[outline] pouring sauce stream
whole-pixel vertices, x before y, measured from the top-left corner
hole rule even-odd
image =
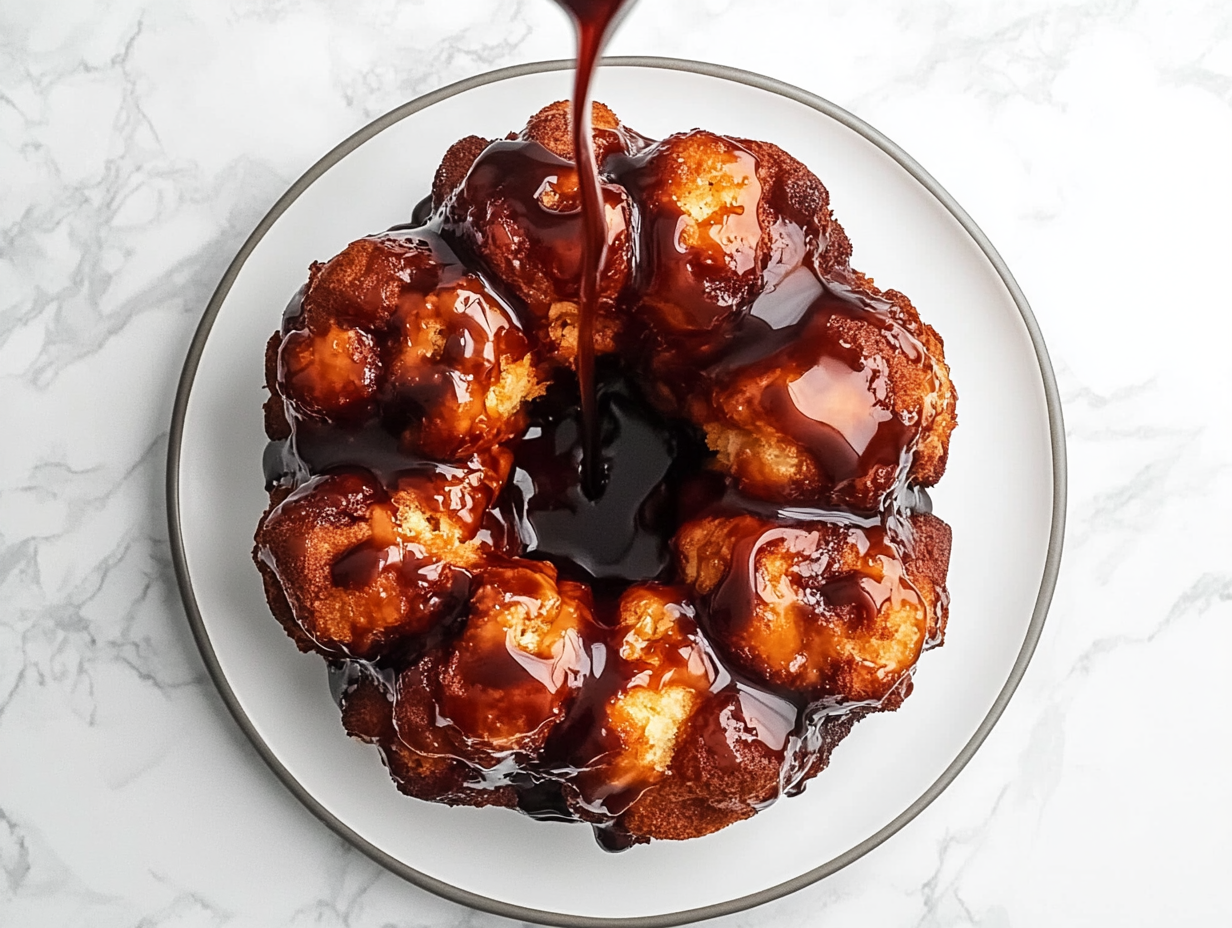
[[[571,108],[572,141],[578,174],[584,232],[582,254],[578,316],[577,372],[580,391],[583,432],[582,440],[581,487],[587,498],[595,499],[602,493],[604,477],[599,445],[599,430],[594,372],[594,323],[597,312],[600,277],[607,251],[607,226],[592,138],[590,91],[593,77],[602,49],[618,15],[630,0],[555,0],[569,14],[577,33],[577,58]]]

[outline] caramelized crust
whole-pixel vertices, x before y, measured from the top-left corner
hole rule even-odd
[[[941,646],[948,618],[950,597],[946,585],[952,542],[952,533],[949,525],[931,513],[914,513],[908,523],[911,536],[904,559],[907,574],[926,605],[929,615],[926,643],[927,647]]]
[[[756,724],[757,702],[746,692],[731,688],[710,698],[692,718],[681,736],[666,776],[637,800],[622,818],[622,824],[632,833],[652,838],[678,840],[712,833],[750,816],[778,795],[780,774],[786,746],[786,732],[769,730]]]
[[[920,319],[918,312],[906,295],[895,290],[879,291],[872,279],[858,272],[852,272],[852,282],[855,289],[873,298],[887,301],[893,308],[892,313],[894,320],[920,342],[932,363],[932,373],[935,380],[935,391],[925,400],[921,420],[921,434],[914,451],[910,472],[911,482],[924,487],[934,486],[943,476],[948,456],[950,436],[957,424],[957,391],[951,380],[949,367],[945,361],[943,340],[935,330]]]
[[[825,278],[841,273],[849,266],[852,248],[845,231],[834,218],[830,208],[829,192],[821,182],[803,163],[772,143],[737,138],[738,143],[756,157],[759,180],[765,193],[759,205],[759,221],[769,234],[771,258],[767,286],[774,286],[803,261],[810,259]]]
[[[635,200],[641,219],[640,253],[647,267],[639,291],[639,309],[659,336],[657,348],[672,351],[682,337],[688,352],[705,355],[717,335],[728,333],[763,291],[777,288],[790,273],[808,264],[826,277],[847,269],[851,250],[848,238],[829,210],[829,192],[805,166],[775,145],[696,130],[659,141],[633,160],[620,164],[617,175]]]
[[[292,329],[306,326],[316,333],[334,326],[362,328],[374,333],[385,329],[397,314],[405,297],[427,294],[439,285],[451,283],[465,272],[445,245],[429,235],[389,232],[357,240],[328,262],[310,267],[309,281],[302,297],[302,312],[291,324]]]
[[[393,716],[393,699],[369,674],[365,674],[342,695],[341,704],[343,725],[349,735],[377,746],[392,778],[400,791],[415,798],[453,805],[515,807],[517,802],[516,792],[509,786],[488,787],[475,777],[473,769],[457,759],[441,755],[420,753],[410,747],[397,736]]]
[[[447,150],[435,175],[432,187],[432,209],[437,210],[463,181],[477,158],[491,141],[477,136],[468,136],[455,143]]]
[[[278,576],[273,569],[260,556],[260,540],[264,533],[266,523],[271,512],[289,495],[290,491],[284,488],[276,488],[270,492],[270,505],[259,521],[252,556],[254,562],[261,576],[267,601],[273,615],[302,653],[316,649],[316,644],[304,631],[296,619]]]
[[[574,161],[571,121],[571,103],[563,100],[548,105],[531,117],[517,138],[538,143],[562,159]],[[612,155],[633,153],[644,147],[648,140],[624,126],[614,112],[605,105],[596,101],[591,104],[592,139],[597,164],[601,164]]]
[[[267,437],[272,441],[282,441],[291,436],[291,427],[286,415],[283,399],[277,384],[278,355],[282,340],[281,333],[275,332],[271,336],[266,346],[265,357],[265,387],[270,394],[263,406],[264,427]]]

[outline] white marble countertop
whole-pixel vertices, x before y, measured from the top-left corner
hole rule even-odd
[[[344,844],[297,803],[244,740],[207,677],[186,625],[169,555],[162,479],[174,387],[192,331],[225,266],[277,196],[323,152],[377,115],[429,89],[497,67],[564,55],[571,44],[566,22],[547,0],[0,0],[0,889],[0,925],[154,928],[501,925],[502,919],[468,911],[404,883]],[[705,59],[766,73],[824,96],[866,119],[908,150],[961,202],[999,248],[1030,300],[1052,352],[1064,403],[1069,446],[1069,525],[1061,578],[1038,652],[1005,716],[955,784],[903,831],[843,872],[780,901],[715,923],[737,925],[1209,926],[1232,919],[1232,730],[1221,660],[1232,651],[1232,417],[1232,6],[1221,0],[887,0],[877,3],[783,0],[641,0],[610,52]]]

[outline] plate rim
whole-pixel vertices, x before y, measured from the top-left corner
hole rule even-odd
[[[275,222],[310,185],[348,154],[390,126],[431,105],[483,85],[538,73],[572,69],[573,58],[537,61],[490,71],[453,83],[402,104],[357,130],[310,166],[273,205],[250,234],[228,266],[206,306],[189,345],[175,395],[167,450],[166,499],[170,549],[177,583],[193,637],[210,676],[228,710],[264,762],[298,801],[335,833],[377,863],[411,883],[450,901],[503,917],[565,928],[663,928],[740,912],[783,897],[835,873],[879,846],[915,818],[955,780],[998,722],[1023,677],[1040,638],[1057,581],[1064,542],[1067,494],[1067,459],[1060,393],[1041,329],[1023,293],[1003,259],[975,221],[919,163],[883,133],[836,104],[786,82],[746,70],[695,60],[648,56],[604,57],[602,67],[654,68],[692,73],[742,84],[791,99],[836,120],[882,150],[936,198],[979,247],[1007,289],[1026,326],[1039,366],[1048,417],[1053,477],[1053,499],[1048,547],[1040,587],[1026,635],[1009,675],[986,716],[952,762],[920,796],[882,828],[858,844],[821,865],[772,887],[719,903],[658,915],[614,918],[558,913],[517,905],[464,890],[408,866],[366,840],[327,810],[275,756],[243,709],[219,663],[195,598],[184,547],[179,502],[179,481],[183,432],[193,383],[214,322],[246,260]]]

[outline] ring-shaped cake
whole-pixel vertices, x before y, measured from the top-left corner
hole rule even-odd
[[[580,396],[576,377],[581,220],[567,103],[552,104],[506,140],[463,138],[445,153],[430,193],[406,225],[358,240],[325,264],[314,264],[267,346],[266,475],[271,504],[258,526],[254,554],[272,612],[300,648],[327,659],[347,732],[378,746],[398,789],[421,800],[514,808],[539,818],[590,822],[605,848],[710,834],[805,786],[860,717],[902,704],[920,653],[944,640],[950,535],[923,492],[943,475],[956,400],[940,340],[902,293],[881,290],[850,266],[851,244],[830,210],[827,188],[802,164],[773,144],[694,130],[655,142],[627,128],[601,103],[592,112],[608,230],[595,334],[602,485],[583,492]]]

